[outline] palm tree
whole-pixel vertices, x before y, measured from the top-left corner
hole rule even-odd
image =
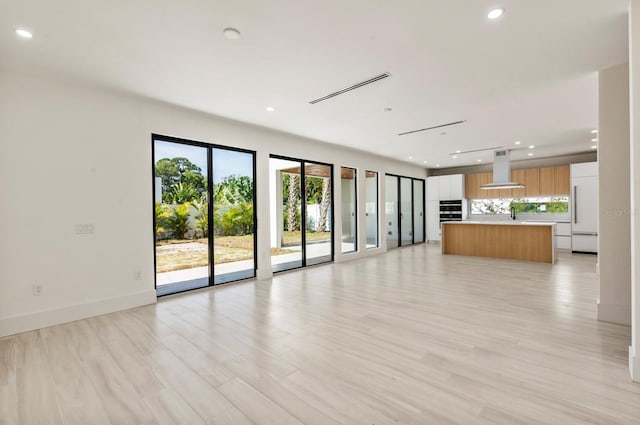
[[[298,189],[299,185],[298,180],[298,175],[294,174],[290,174],[289,185],[289,193],[287,207],[288,214],[287,229],[290,233],[296,230],[296,215],[297,211]]]
[[[320,206],[320,211],[318,220],[317,225],[317,231],[322,232],[326,230],[327,218],[329,208],[330,204],[330,180],[327,178],[323,178],[322,187],[322,196]]]

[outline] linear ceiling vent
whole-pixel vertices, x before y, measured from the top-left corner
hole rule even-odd
[[[505,149],[506,150],[498,150],[494,151],[493,174],[493,182],[488,184],[481,185],[480,188],[485,190],[494,189],[507,189],[524,188],[525,186],[520,183],[511,182],[511,174],[510,151]]]
[[[401,136],[424,131],[432,130],[441,128],[446,127],[462,124],[466,122],[466,120],[460,120],[462,121],[458,121],[439,125],[426,128],[425,128],[398,133],[398,136]]]
[[[308,103],[315,104],[327,100],[331,98],[345,93],[375,82],[389,77],[392,75],[387,72],[379,75],[362,82],[357,83],[327,95],[313,100]]]

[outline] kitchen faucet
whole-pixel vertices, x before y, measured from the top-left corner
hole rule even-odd
[[[515,207],[512,206],[510,210],[510,215],[513,220],[516,220],[516,211]]]

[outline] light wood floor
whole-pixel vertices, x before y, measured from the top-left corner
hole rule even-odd
[[[272,281],[244,282],[163,299],[158,304],[0,339],[0,424],[94,424],[240,424],[510,424],[640,424],[640,386],[629,381],[627,362],[630,328],[596,321],[597,280],[595,274],[595,257],[562,255],[556,265],[440,255],[439,246],[421,245],[358,261],[322,266],[277,276]]]

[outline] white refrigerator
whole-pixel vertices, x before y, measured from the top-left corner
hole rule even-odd
[[[598,245],[598,173],[597,162],[592,162],[588,163],[571,164],[571,211],[572,233],[572,251],[576,252],[597,253]]]

